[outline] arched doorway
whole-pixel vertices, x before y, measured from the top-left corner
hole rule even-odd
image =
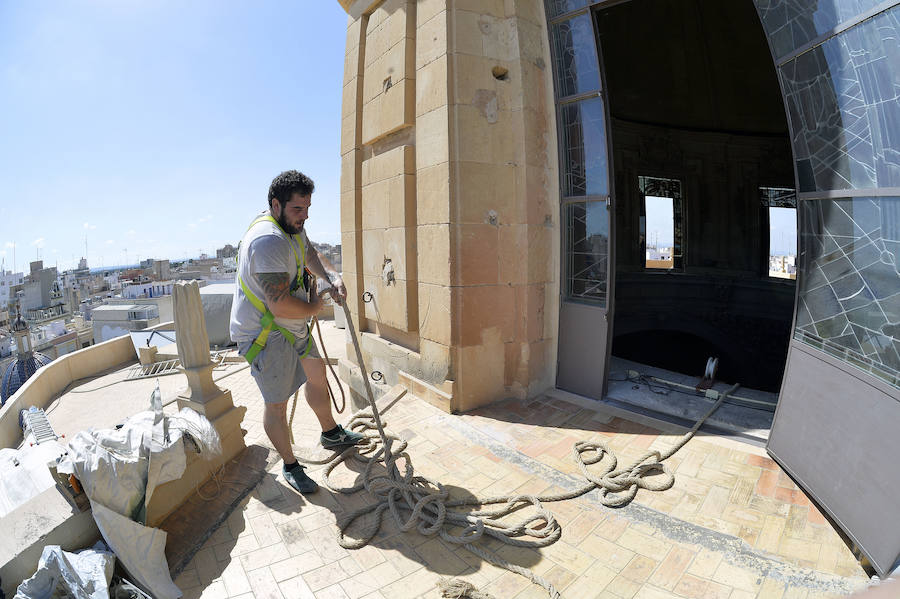
[[[739,282],[688,285],[668,286],[659,283],[682,267],[684,275],[699,276],[702,268],[730,270],[753,255],[742,240],[740,252],[701,252],[699,265],[691,262],[696,232],[751,219],[749,198],[756,193],[759,210],[791,207],[778,203],[793,189],[799,224],[796,295],[792,321],[787,328],[787,361],[770,359],[785,366],[767,450],[842,528],[880,575],[889,571],[900,556],[900,520],[894,517],[900,477],[883,478],[900,450],[900,249],[900,53],[900,3],[873,0],[800,2],[773,0],[722,3],[702,2],[547,0],[557,105],[563,228],[558,387],[600,399],[605,395],[619,312],[649,304],[631,317],[636,322],[670,317],[659,298],[694,288],[700,306],[735,300],[726,314],[747,315],[754,305]],[[761,22],[769,48],[768,78],[778,82],[793,177],[770,180],[759,166],[723,173],[705,163],[715,161],[708,126],[668,114],[667,120],[633,118],[617,124],[615,71],[641,53],[656,61],[664,80],[677,89],[697,73],[680,70],[677,54],[655,51],[658,32],[685,38],[689,21],[703,22],[715,9],[747,12],[737,25],[759,32]],[[709,197],[711,179],[742,196],[737,215],[711,215],[706,223],[694,200]],[[734,24],[724,21],[686,43],[703,51],[691,64],[699,71],[716,72],[716,62],[703,47]],[[651,79],[633,82],[639,97],[624,99],[624,110],[665,110],[677,97],[647,107]],[[738,163],[765,164],[766,152],[759,143],[736,161],[731,158],[735,142],[719,145],[727,155],[721,162],[726,170]],[[673,232],[670,244],[659,243],[649,224],[648,210],[670,216]],[[624,58],[599,57],[603,31],[623,37]],[[618,293],[631,274],[665,292]],[[619,21],[621,30],[609,31],[598,17],[618,13],[631,15]],[[764,214],[751,227],[763,254]],[[685,115],[727,124],[728,115],[690,114],[690,105]],[[645,7],[650,5],[672,8],[667,20]],[[765,133],[757,119],[749,137]],[[688,297],[673,302],[694,309]],[[747,98],[734,98],[733,105],[748,105]],[[616,273],[620,262],[633,270]],[[786,155],[784,150],[773,149],[771,156]],[[642,134],[652,126],[665,130]],[[742,133],[729,124],[725,132]]]
[[[752,1],[722,2],[714,0],[636,0],[595,11],[608,98],[615,191],[615,269],[616,309],[614,314],[611,377],[625,368],[615,358],[625,358],[632,369],[642,364],[700,378],[709,357],[718,359],[717,379],[770,393],[773,407],[785,366],[795,294],[796,202],[789,133],[781,95],[762,27],[746,27],[757,18]],[[773,190],[781,190],[780,206],[771,206]],[[634,23],[640,23],[641,34],[635,35]]]

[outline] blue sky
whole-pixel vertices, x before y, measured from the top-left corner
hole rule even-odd
[[[770,253],[773,255],[796,255],[797,235],[797,211],[795,208],[773,207],[769,207],[770,245]]]
[[[150,257],[178,259],[213,251],[226,243],[237,243],[254,214],[265,208],[268,183],[280,171],[295,168],[311,176],[317,184],[307,230],[314,241],[339,243],[340,112],[347,17],[336,0],[239,2],[231,0],[98,0],[72,2],[0,2],[0,208],[0,255],[11,269],[14,243],[19,271],[39,254],[46,264],[69,269],[85,252],[86,236],[90,266],[108,266]]]
[[[652,196],[646,196],[645,200],[646,224],[646,246],[655,246],[659,248],[674,247],[674,223],[673,200],[669,198]]]

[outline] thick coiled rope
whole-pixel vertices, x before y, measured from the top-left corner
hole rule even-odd
[[[529,548],[539,548],[554,544],[562,534],[561,526],[543,503],[574,499],[597,488],[602,505],[619,508],[633,500],[639,489],[662,491],[673,487],[675,477],[663,462],[673,455],[691,439],[703,423],[739,385],[734,386],[721,396],[712,408],[684,435],[666,451],[650,450],[626,467],[618,470],[616,455],[602,442],[580,441],[573,446],[573,457],[588,483],[569,492],[541,495],[515,495],[468,499],[450,499],[448,491],[440,483],[415,475],[405,440],[385,430],[374,400],[349,312],[344,305],[347,324],[368,393],[369,406],[353,415],[347,427],[363,434],[366,438],[360,444],[320,460],[299,457],[302,462],[327,465],[323,476],[325,486],[334,492],[352,494],[364,489],[376,498],[375,502],[346,514],[338,520],[338,543],[346,549],[358,549],[369,543],[379,531],[385,514],[389,513],[400,530],[405,532],[414,529],[427,536],[437,535],[446,542],[461,546],[495,566],[514,572],[545,588],[552,599],[561,599],[561,595],[550,582],[528,569],[511,563],[477,545],[485,535],[510,545]],[[358,483],[348,487],[338,487],[329,478],[336,467],[350,460],[361,462],[365,467]],[[444,597],[450,598],[491,599],[467,582],[452,580],[439,583]],[[533,508],[532,514],[511,525],[502,521],[507,516],[528,507]],[[464,512],[447,509],[502,504],[499,508]],[[356,528],[354,537],[349,537],[346,532],[357,520],[366,515],[371,516]],[[587,467],[602,463],[601,472],[593,472]]]

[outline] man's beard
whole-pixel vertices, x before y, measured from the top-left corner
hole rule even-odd
[[[297,227],[291,225],[285,220],[283,210],[282,214],[278,216],[276,220],[284,231],[289,235],[295,235],[303,231],[304,221]]]

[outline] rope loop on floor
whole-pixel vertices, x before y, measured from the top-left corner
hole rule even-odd
[[[739,385],[721,395],[717,402],[694,426],[666,451],[649,450],[624,468],[617,469],[618,460],[610,448],[600,441],[578,441],[573,448],[573,457],[587,483],[580,487],[563,493],[539,495],[524,494],[465,499],[451,499],[448,490],[440,483],[415,475],[405,440],[385,430],[368,382],[350,314],[344,305],[347,324],[368,393],[369,406],[353,415],[347,427],[364,435],[364,442],[320,460],[297,458],[309,464],[327,464],[324,473],[324,485],[334,493],[352,494],[364,489],[375,497],[375,501],[340,517],[338,521],[338,543],[346,549],[357,549],[366,545],[378,534],[386,513],[390,515],[399,529],[405,532],[414,529],[426,536],[437,535],[446,542],[461,546],[493,565],[521,575],[544,588],[551,599],[561,599],[561,595],[552,584],[529,569],[511,563],[494,553],[485,550],[480,542],[486,535],[505,544],[534,549],[554,544],[561,537],[562,529],[545,503],[575,499],[597,488],[603,506],[621,507],[633,500],[639,489],[662,491],[673,487],[675,477],[664,462],[688,442],[704,422]],[[443,596],[453,598],[492,599],[464,581],[453,580],[440,583]],[[359,482],[349,487],[339,487],[330,480],[335,468],[351,461],[363,466]],[[511,524],[504,523],[506,517],[527,508],[531,514]],[[482,507],[474,511],[454,509],[467,507]],[[503,504],[497,508],[482,509],[495,504]],[[353,526],[354,536],[347,536]],[[592,471],[588,466],[599,466]]]
[[[446,542],[463,547],[492,564],[523,576],[546,589],[550,597],[561,597],[551,583],[527,569],[508,562],[476,545],[486,535],[508,545],[535,549],[551,545],[561,538],[562,528],[544,503],[574,499],[597,488],[600,502],[607,507],[622,507],[634,499],[639,489],[662,492],[674,486],[674,475],[663,461],[672,455],[694,435],[702,421],[665,452],[650,449],[624,468],[617,469],[618,458],[607,445],[599,441],[579,441],[573,445],[573,457],[587,483],[580,487],[563,493],[536,495],[522,494],[466,499],[451,499],[448,490],[439,483],[415,474],[405,440],[385,430],[386,424],[379,422],[370,407],[353,414],[348,428],[364,435],[366,439],[358,445],[321,459],[299,457],[301,461],[312,464],[327,464],[323,476],[325,486],[334,493],[352,494],[364,489],[375,498],[374,502],[344,515],[338,521],[338,543],[346,549],[358,549],[368,544],[380,531],[385,515],[389,514],[399,530],[405,532],[415,529],[424,536],[437,535]],[[363,467],[359,482],[349,487],[338,486],[330,479],[336,467],[352,461]],[[531,513],[514,523],[503,522],[507,517],[527,508]],[[456,511],[460,508],[489,506],[503,504],[498,507],[471,511]],[[488,597],[468,592],[462,595],[443,595],[447,597]],[[453,586],[451,592],[456,592],[464,587]],[[347,535],[352,526],[353,536]]]

